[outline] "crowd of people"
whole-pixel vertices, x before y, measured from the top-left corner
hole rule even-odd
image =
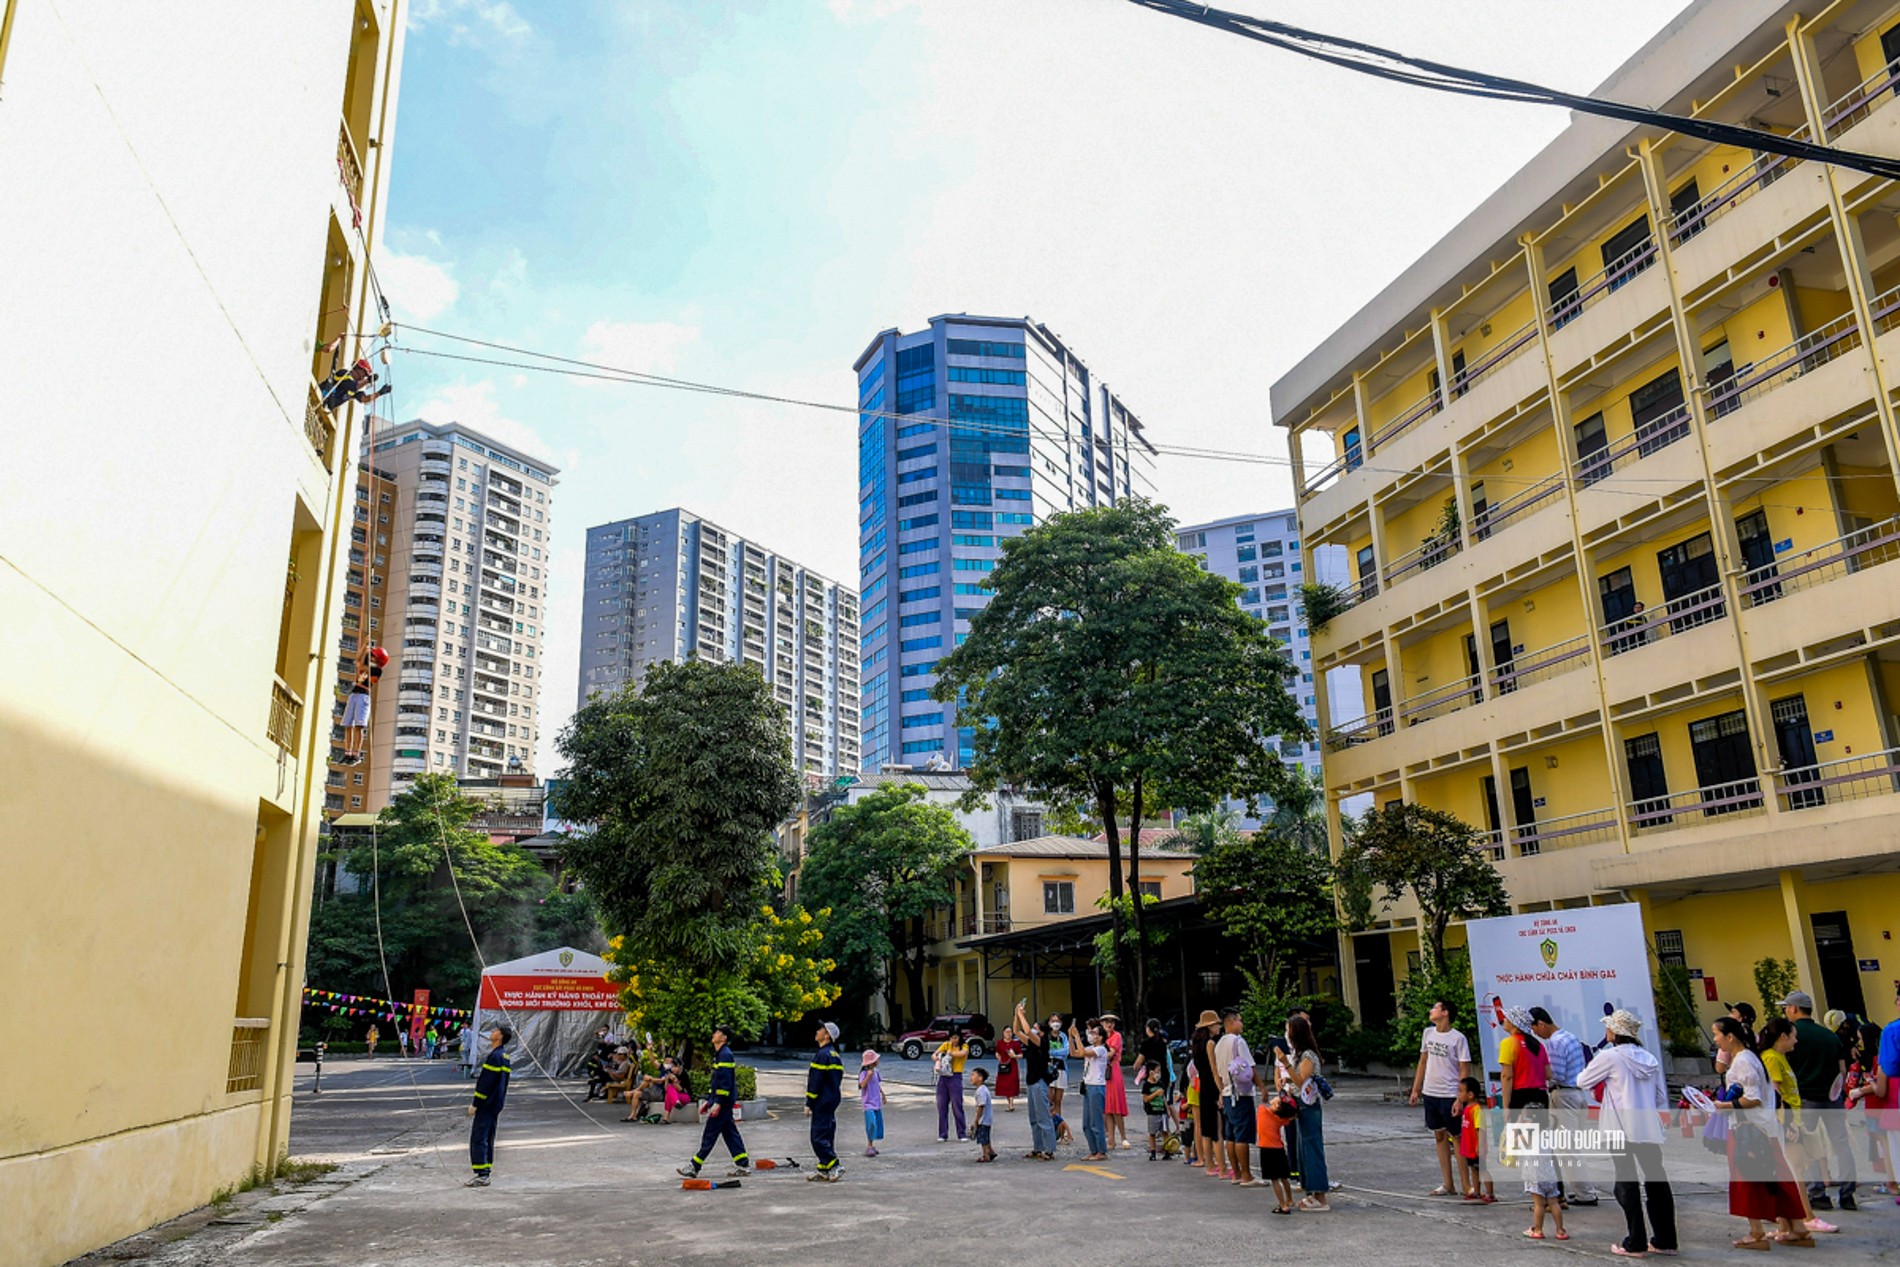
[[[1711,1026],[1721,1084],[1713,1095],[1689,1089],[1676,1101],[1633,1013],[1611,1010],[1596,1046],[1561,1028],[1543,1007],[1502,1007],[1497,1096],[1488,1091],[1450,998],[1432,1004],[1409,1092],[1435,1142],[1440,1183],[1428,1195],[1496,1205],[1500,1166],[1518,1177],[1530,1207],[1529,1240],[1571,1240],[1566,1214],[1602,1203],[1593,1177],[1564,1155],[1499,1146],[1506,1127],[1555,1112],[1577,1114],[1618,1137],[1612,1193],[1625,1229],[1608,1247],[1617,1257],[1672,1256],[1679,1250],[1675,1195],[1664,1161],[1666,1129],[1691,1110],[1708,1120],[1703,1141],[1716,1140],[1728,1163],[1728,1212],[1746,1222],[1734,1248],[1808,1247],[1839,1229],[1817,1212],[1859,1208],[1857,1162],[1845,1110],[1866,1110],[1870,1165],[1888,1193],[1900,1202],[1900,1020],[1881,1028],[1840,1013],[1815,1020],[1812,997],[1796,989],[1777,1003],[1783,1013],[1756,1029],[1753,1007],[1739,1002]],[[996,1047],[997,1074],[971,1064],[968,1036],[955,1031],[932,1053],[938,1141],[972,1141],[980,1165],[997,1161],[996,1111],[1025,1101],[1031,1161],[1051,1162],[1074,1136],[1066,1116],[1079,1087],[1085,1162],[1136,1148],[1127,1131],[1131,1090],[1143,1113],[1149,1161],[1175,1156],[1205,1176],[1273,1191],[1272,1214],[1329,1212],[1334,1188],[1325,1155],[1325,1104],[1333,1095],[1310,1015],[1296,1008],[1264,1043],[1248,1037],[1239,1010],[1201,1013],[1179,1064],[1159,1022],[1151,1020],[1127,1060],[1118,1016],[1028,1018],[1023,1001]],[[624,1043],[602,1049],[588,1096],[626,1103],[629,1121],[661,1119],[694,1100],[682,1065],[649,1044],[641,1053]],[[736,1178],[753,1170],[738,1124],[736,1064],[723,1026],[712,1033],[709,1091],[700,1101],[701,1146],[679,1172],[693,1183],[722,1141]],[[805,1095],[817,1182],[836,1182],[842,1172],[835,1141],[846,1073],[834,1022],[816,1027]],[[492,1164],[494,1125],[509,1075],[505,1028],[482,1040],[470,1155],[481,1187]],[[854,1072],[869,1159],[885,1139],[885,1091],[878,1052],[865,1050]]]

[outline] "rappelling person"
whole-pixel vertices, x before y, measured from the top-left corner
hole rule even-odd
[[[813,1182],[835,1182],[840,1176],[839,1160],[835,1150],[836,1112],[841,1100],[843,1066],[835,1045],[840,1029],[834,1022],[827,1021],[820,1024],[815,1034],[818,1050],[809,1067],[806,1097],[806,1111],[810,1119],[810,1140],[818,1163],[815,1172],[807,1178]]]
[[[362,760],[370,717],[371,696],[374,683],[378,681],[389,658],[387,651],[378,645],[366,649],[357,662],[357,669],[344,710],[342,721],[345,731],[343,765],[356,765]]]
[[[737,1098],[736,1063],[728,1044],[730,1035],[728,1027],[719,1024],[713,1029],[709,1095],[701,1108],[704,1121],[701,1144],[691,1161],[678,1169],[678,1173],[689,1179],[695,1178],[708,1158],[716,1141],[723,1138],[734,1163],[729,1175],[742,1176],[752,1173],[744,1142],[739,1133],[734,1112]]]
[[[376,389],[376,376],[368,358],[359,358],[345,370],[342,365],[342,345],[347,335],[341,333],[319,350],[332,354],[331,372],[318,384],[323,407],[333,412],[349,401],[368,403],[393,390],[387,383]]]

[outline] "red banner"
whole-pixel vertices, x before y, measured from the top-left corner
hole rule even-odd
[[[584,1011],[619,1010],[618,988],[604,977],[583,975],[564,976],[548,975],[487,975],[482,978],[478,1006],[484,1009]]]
[[[425,1033],[430,1025],[429,1008],[431,993],[428,989],[416,989],[413,993],[412,1004],[413,1010],[409,1020],[410,1032],[410,1050],[419,1053],[423,1050]]]

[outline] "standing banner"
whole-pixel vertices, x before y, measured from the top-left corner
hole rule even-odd
[[[430,1004],[431,991],[427,989],[415,989],[413,993],[411,1014],[408,1019],[410,1032],[410,1051],[419,1056],[423,1051],[424,1035],[430,1023]]]
[[[1592,1054],[1605,1041],[1603,1018],[1618,1008],[1635,1014],[1640,1019],[1642,1044],[1668,1069],[1653,996],[1647,941],[1638,904],[1625,903],[1474,920],[1466,923],[1477,1013],[1481,1020],[1481,1059],[1490,1085],[1494,1087],[1501,1068],[1498,1058],[1504,1008],[1543,1006],[1559,1027],[1570,1030]]]

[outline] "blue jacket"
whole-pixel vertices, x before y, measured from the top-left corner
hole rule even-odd
[[[840,1057],[833,1046],[828,1045],[818,1050],[809,1068],[806,1093],[807,1105],[815,1114],[833,1114],[841,1101],[841,1091],[844,1069]]]
[[[710,1092],[705,1103],[718,1105],[724,1110],[729,1110],[736,1099],[736,1062],[729,1046],[720,1046],[713,1051],[711,1061]]]
[[[499,1113],[504,1105],[512,1070],[511,1060],[504,1050],[496,1049],[483,1056],[473,1096],[474,1107],[481,1113]]]

